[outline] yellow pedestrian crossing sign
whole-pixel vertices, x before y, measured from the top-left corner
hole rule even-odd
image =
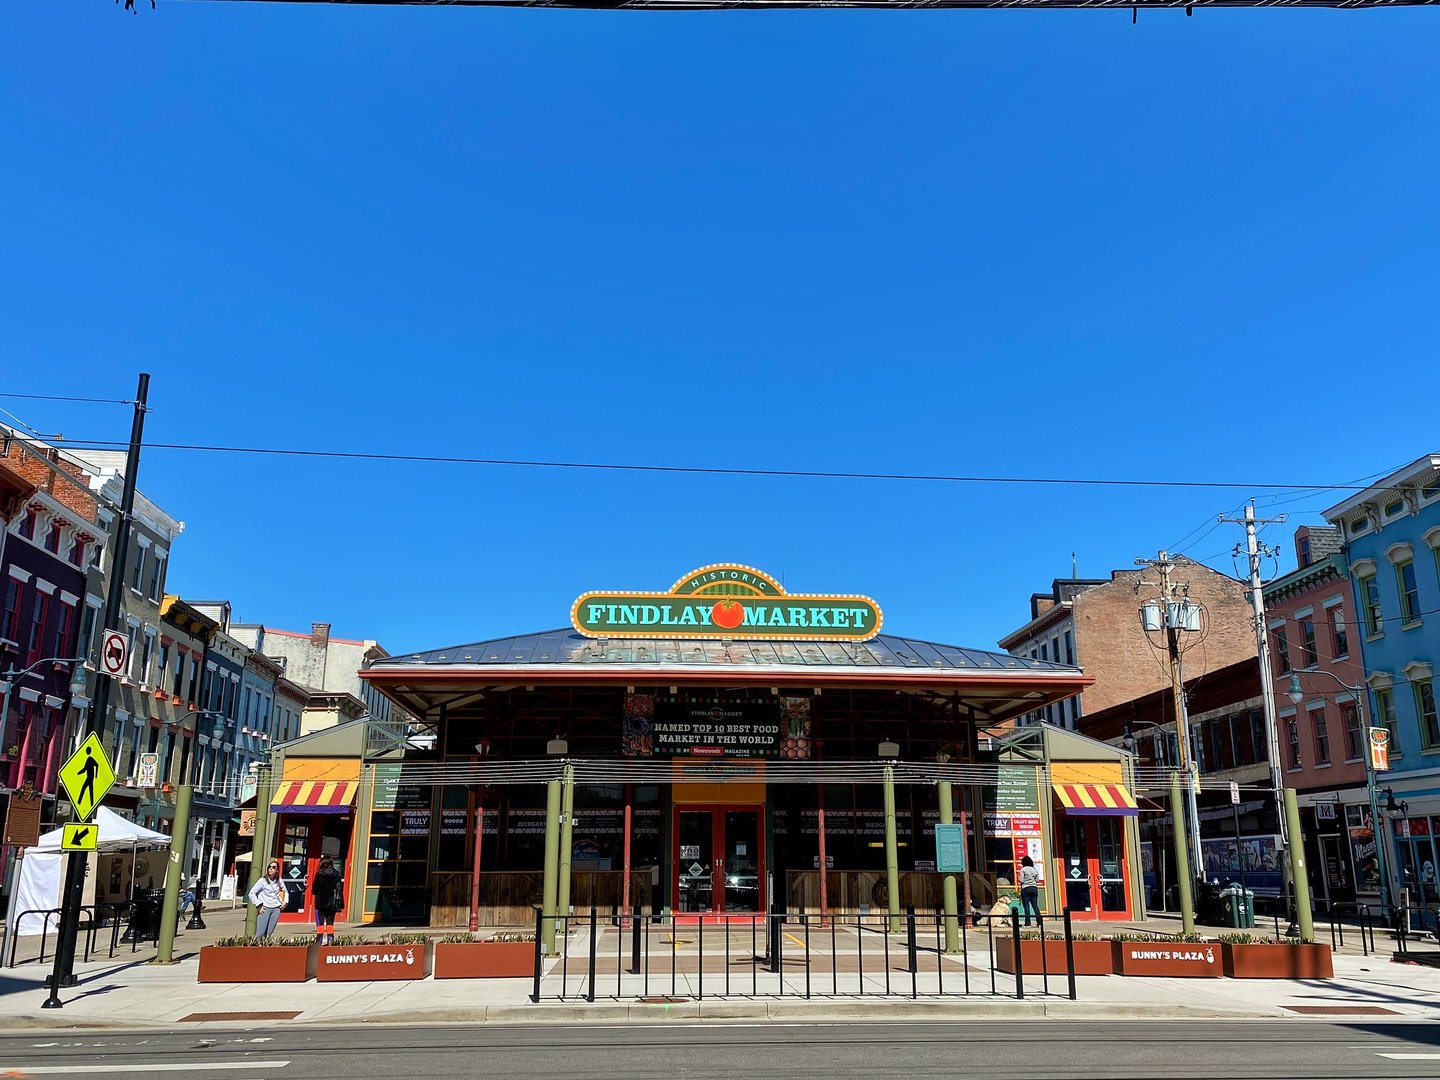
[[[61,849],[67,851],[90,851],[96,849],[98,838],[98,824],[91,822],[70,822],[64,824]]]
[[[99,738],[93,731],[77,750],[63,765],[58,774],[78,818],[82,821],[88,820],[100,802],[115,782],[115,774],[108,761]]]

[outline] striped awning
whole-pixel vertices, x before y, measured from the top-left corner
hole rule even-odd
[[[270,803],[272,812],[323,814],[346,814],[352,811],[357,784],[352,781],[296,781],[283,783]]]
[[[1081,816],[1138,816],[1138,809],[1135,797],[1121,784],[1056,784],[1053,790],[1068,815]]]

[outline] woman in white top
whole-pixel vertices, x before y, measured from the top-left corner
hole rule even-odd
[[[274,931],[288,892],[280,879],[280,868],[277,861],[270,861],[263,877],[256,881],[247,894],[247,899],[259,909],[257,920],[257,937],[261,940],[268,940]]]

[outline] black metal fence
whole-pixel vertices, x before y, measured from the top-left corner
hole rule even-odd
[[[150,926],[139,927],[134,919],[137,904],[129,902],[118,904],[99,904],[82,906],[80,910],[80,929],[82,933],[83,948],[82,959],[87,962],[95,950],[98,931],[110,928],[108,955],[113,959],[122,942],[129,941],[132,953],[137,951],[141,940],[158,941],[159,922],[155,920]],[[21,935],[17,932],[27,918],[39,918],[42,922],[38,962],[44,964],[52,925],[58,930],[62,908],[30,909],[17,914],[14,927],[10,931],[10,947],[6,966],[15,967]]]
[[[909,910],[900,915],[743,914],[715,916],[643,915],[602,918],[593,907],[588,914],[546,916],[536,909],[532,1001],[619,1000],[681,1001],[711,998],[814,998],[1007,996],[1022,999],[1031,994],[1076,997],[1074,952],[1070,913],[1039,921],[1040,940],[1063,946],[1063,963],[1051,965],[1051,949],[1041,945],[1038,964],[1026,962],[1019,913],[973,926],[963,917]],[[547,932],[554,929],[556,956],[545,956]],[[952,933],[953,949],[947,952],[947,921]]]

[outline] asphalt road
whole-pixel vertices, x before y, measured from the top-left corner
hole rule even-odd
[[[600,1024],[283,1027],[193,1030],[167,1034],[34,1033],[0,1035],[0,1077],[188,1075],[199,1080],[303,1080],[349,1077],[539,1077],[552,1078],[801,1077],[969,1076],[1004,1078],[1127,1078],[1281,1080],[1292,1078],[1435,1077],[1440,1074],[1440,1024],[1408,1022],[1335,1022],[1298,1019],[1284,1022],[1188,1021],[1110,1022],[1048,1021],[858,1024],[705,1022],[634,1026]]]

